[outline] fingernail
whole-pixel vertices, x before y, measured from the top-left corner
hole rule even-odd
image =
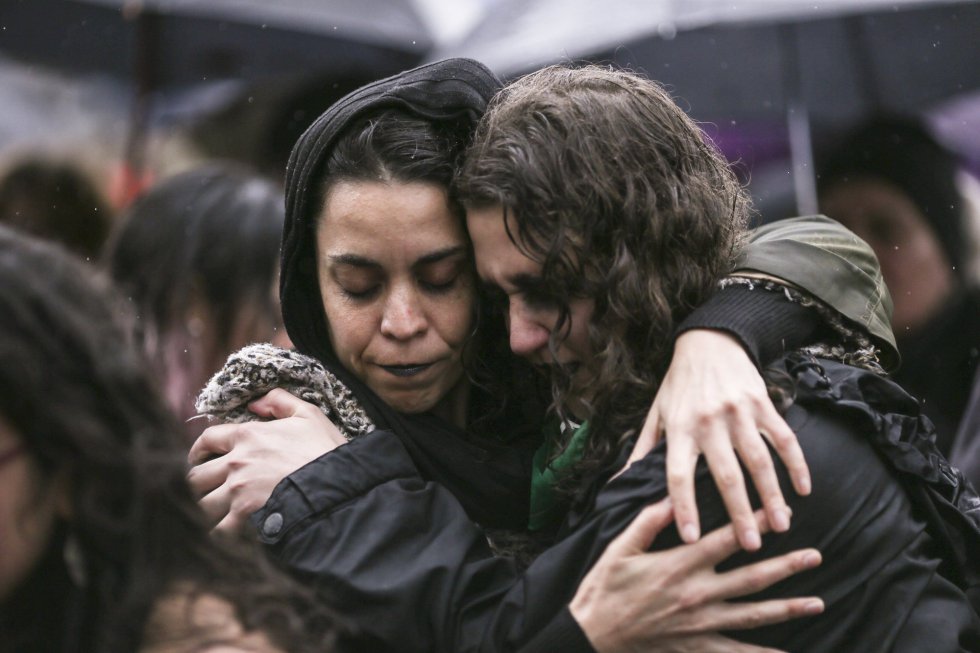
[[[687,523],[682,526],[681,534],[684,541],[689,543],[697,540],[699,535],[697,526],[692,523]]]
[[[811,491],[811,481],[808,476],[800,479],[800,493],[803,495],[808,495]]]
[[[803,563],[806,568],[811,568],[820,564],[821,558],[817,553],[811,551],[805,554],[803,558]]]
[[[785,510],[781,508],[774,510],[772,517],[772,526],[774,531],[779,532],[784,532],[788,530],[790,525],[790,520],[789,516]]]
[[[751,550],[755,550],[761,547],[761,536],[757,531],[748,529],[742,532],[742,540],[746,549]]]
[[[816,615],[822,613],[824,609],[824,605],[822,601],[818,600],[813,600],[807,602],[804,607],[805,614],[812,615]]]

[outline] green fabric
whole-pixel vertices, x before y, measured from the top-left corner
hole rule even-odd
[[[891,370],[898,366],[900,358],[890,324],[892,304],[876,258],[870,246],[837,222],[822,215],[776,221],[753,230],[737,262],[735,270],[761,272],[787,281],[801,288],[835,309],[846,318],[864,327],[881,349],[884,368]]]
[[[556,418],[547,425],[544,441],[535,454],[532,467],[529,530],[537,530],[558,526],[565,513],[565,506],[557,490],[557,484],[572,466],[581,461],[589,430],[588,422],[584,423],[573,432],[567,446],[557,457],[551,460],[553,449],[558,440],[560,429],[560,423]]]

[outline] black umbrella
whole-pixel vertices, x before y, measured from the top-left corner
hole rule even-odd
[[[668,85],[696,119],[715,123],[723,138],[729,125],[759,132],[781,130],[792,155],[797,208],[804,213],[816,210],[812,170],[811,133],[831,133],[875,111],[911,112],[924,110],[942,100],[980,88],[980,3],[943,0],[825,0],[818,2],[688,0],[672,2],[641,0],[500,0],[468,37],[456,46],[430,54],[430,58],[461,54],[477,58],[506,77],[529,71],[545,64],[570,60],[612,61],[641,71]]]
[[[143,57],[156,89],[218,78],[257,79],[272,74],[302,70],[318,72],[370,73],[396,71],[419,60],[432,47],[432,38],[410,0],[3,0],[0,7],[0,53],[71,72],[101,72],[127,79]]]
[[[156,94],[208,81],[230,79],[259,83],[276,75],[306,73],[328,78],[369,80],[414,66],[432,46],[432,38],[410,0],[1,0],[0,5],[0,51],[2,55],[72,73],[102,73],[133,84],[135,95],[127,159],[137,171],[141,166],[141,146],[149,118],[149,103]]]

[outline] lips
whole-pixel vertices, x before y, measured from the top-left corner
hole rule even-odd
[[[379,365],[382,369],[395,376],[404,378],[415,376],[422,373],[432,367],[433,363],[413,363],[405,365]]]

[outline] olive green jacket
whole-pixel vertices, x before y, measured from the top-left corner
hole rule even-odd
[[[782,279],[800,288],[834,308],[850,321],[864,327],[881,349],[882,365],[892,371],[900,360],[890,320],[893,308],[891,299],[882,277],[878,262],[870,246],[836,221],[823,216],[809,216],[777,221],[752,230],[735,267],[735,272],[757,272]]]

